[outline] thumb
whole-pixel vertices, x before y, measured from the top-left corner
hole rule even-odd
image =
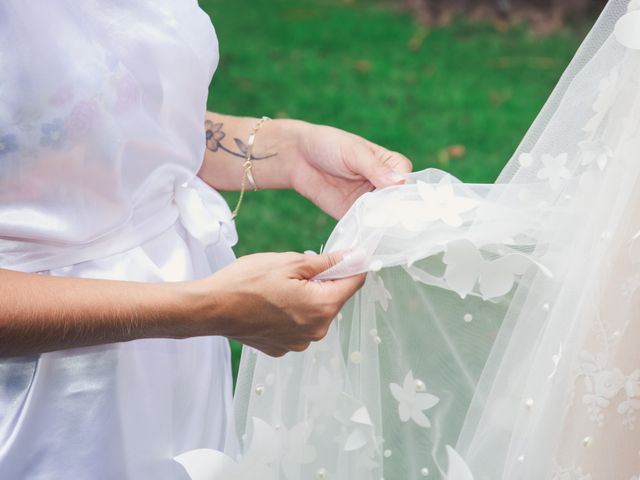
[[[412,172],[412,163],[404,156],[397,152],[390,151],[377,145],[372,145],[371,154],[359,156],[355,161],[356,172],[364,177],[377,188],[382,188],[400,184],[405,182],[404,175]]]
[[[315,254],[305,254],[305,261],[301,267],[301,273],[304,278],[310,279],[323,272],[331,268],[337,264],[343,259],[344,255],[342,252],[332,252],[330,253],[326,253],[314,255]]]

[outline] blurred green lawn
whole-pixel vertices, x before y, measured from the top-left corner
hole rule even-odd
[[[556,36],[541,38],[530,35],[524,25],[500,33],[493,25],[458,22],[448,27],[425,31],[409,14],[366,0],[200,0],[200,4],[211,16],[219,37],[221,62],[210,89],[209,110],[240,115],[298,118],[346,129],[408,156],[417,170],[432,167],[444,168],[466,182],[492,182],[526,131],[586,33],[586,27],[571,27]],[[237,222],[240,238],[235,252],[240,255],[259,251],[318,250],[336,223],[298,195],[288,191],[267,191],[248,194]],[[452,158],[447,149],[455,145],[465,146],[464,156]],[[238,194],[224,194],[232,206]],[[238,345],[234,345],[234,365],[237,369]]]

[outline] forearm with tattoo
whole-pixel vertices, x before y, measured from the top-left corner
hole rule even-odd
[[[223,122],[214,122],[211,120],[205,120],[206,145],[207,149],[212,152],[217,152],[220,150],[239,158],[246,159],[247,153],[247,145],[242,139],[235,137],[233,139],[237,149],[232,149],[226,146],[223,142],[226,136]],[[251,160],[261,160],[274,157],[278,154],[273,153],[257,156],[252,153],[251,156]]]
[[[248,117],[239,117],[207,112],[204,122],[206,146],[204,161],[198,175],[207,183],[218,190],[227,191],[239,191],[244,173],[244,163],[246,159],[248,138],[259,119]],[[276,189],[291,188],[289,159],[296,158],[299,143],[297,133],[302,122],[291,120],[279,119],[265,123],[256,135],[251,153],[251,160],[255,160],[252,171],[260,189]]]

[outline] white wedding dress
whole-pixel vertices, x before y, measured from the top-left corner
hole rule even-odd
[[[194,480],[382,480],[640,480],[640,249],[640,1],[611,0],[515,155],[494,185],[467,185],[436,169],[411,174],[407,184],[364,195],[339,222],[324,251],[348,251],[346,259],[318,279],[335,278],[368,271],[366,284],[337,317],[326,338],[305,351],[275,359],[245,348],[235,399],[235,427],[229,445],[239,442],[242,454],[199,448],[176,457]]]
[[[0,267],[48,275],[150,282],[176,281],[204,277],[232,260],[236,236],[230,213],[222,197],[197,177],[205,152],[204,118],[209,84],[217,62],[217,41],[211,22],[194,0],[2,0],[0,8]],[[223,448],[232,392],[229,348],[226,338],[208,337],[185,340],[145,340],[68,350],[0,361],[0,480],[176,480],[189,478],[172,457],[192,448]]]

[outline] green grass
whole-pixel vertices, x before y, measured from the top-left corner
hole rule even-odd
[[[493,182],[537,114],[587,30],[574,26],[552,37],[541,38],[530,35],[524,25],[499,33],[493,26],[459,21],[448,27],[424,30],[406,13],[367,1],[289,0],[200,0],[200,4],[210,15],[219,35],[221,62],[210,89],[209,109],[227,114],[297,118],[347,129],[410,157],[416,170],[432,167],[444,168],[466,182]],[[336,223],[292,191],[248,193],[237,223],[240,237],[236,255],[261,251],[318,250]],[[466,153],[460,158],[448,158],[447,147],[463,144]],[[233,206],[238,194],[224,194]],[[234,346],[234,359],[237,363],[238,346]]]

